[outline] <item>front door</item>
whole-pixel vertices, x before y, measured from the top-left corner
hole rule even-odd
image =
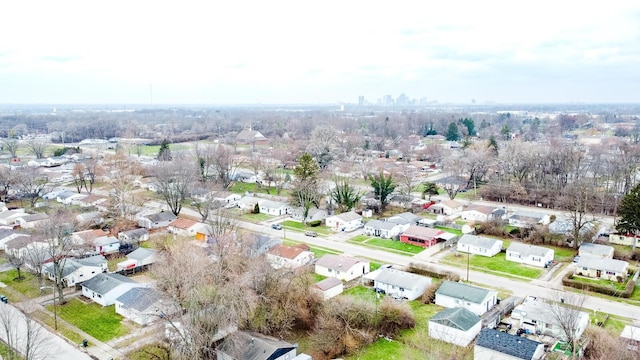
[[[599,278],[601,277],[601,270],[597,270],[596,273],[596,277]]]

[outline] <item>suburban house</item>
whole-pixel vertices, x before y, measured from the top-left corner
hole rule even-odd
[[[281,238],[260,234],[254,233],[248,243],[247,255],[251,257],[256,257],[261,255],[265,253],[275,246],[279,245],[283,242]]]
[[[405,230],[406,226],[395,223],[388,221],[383,221],[374,219],[368,221],[364,226],[363,231],[365,235],[372,236],[389,239],[397,238],[401,232]]]
[[[477,255],[492,257],[502,251],[503,241],[497,239],[467,234],[465,234],[458,240],[457,247],[457,251]]]
[[[627,344],[627,348],[633,350],[638,351],[640,344],[640,327],[631,325],[625,325],[620,336]]]
[[[101,273],[89,280],[82,283],[82,295],[90,299],[103,306],[108,306],[114,304],[117,298],[129,290],[134,287],[144,287],[145,285],[134,281],[122,275],[115,273]]]
[[[404,212],[404,213],[397,214],[386,219],[386,221],[394,223],[405,226],[405,228],[409,226],[410,225],[418,225],[423,218],[412,213],[408,212]]]
[[[363,220],[362,216],[358,214],[353,211],[348,212],[326,217],[325,222],[326,226],[330,228],[335,231],[351,232],[359,228],[363,227]]]
[[[444,241],[447,234],[446,232],[441,230],[437,229],[414,225],[412,225],[400,235],[400,241],[406,243],[423,247],[428,247],[432,246],[441,241]]]
[[[546,214],[537,212],[530,211],[526,211],[518,210],[508,218],[509,225],[522,228],[531,227],[538,224],[546,225],[550,223],[550,216]]]
[[[0,229],[0,249],[3,250],[5,249],[5,245],[8,241],[21,236],[30,236],[27,234],[21,233],[16,231],[12,229]]]
[[[259,203],[260,213],[265,214],[277,216],[287,215],[291,213],[293,209],[289,204],[282,202],[266,200],[261,200]]]
[[[612,259],[614,254],[614,248],[611,246],[604,245],[592,243],[583,242],[579,248],[578,254],[581,258],[586,256],[607,259]]]
[[[121,315],[125,318],[138,324],[144,326],[161,319],[165,316],[174,314],[178,311],[178,307],[173,304],[169,300],[164,297],[162,293],[155,289],[143,287],[134,287],[118,297],[115,301],[115,312]]]
[[[495,207],[485,206],[484,205],[472,204],[460,212],[460,218],[466,221],[479,222],[485,222],[492,219],[493,217],[492,215],[494,210],[497,209]]]
[[[80,226],[93,226],[102,224],[104,222],[104,218],[101,212],[97,211],[93,211],[91,212],[81,213],[76,216],[76,220]]]
[[[258,131],[253,130],[249,129],[244,129],[237,134],[236,139],[237,143],[249,144],[260,144],[265,143],[269,140],[265,136]]]
[[[70,191],[64,191],[62,192],[57,194],[56,199],[57,202],[67,205],[72,205],[72,201],[77,201],[81,199],[85,198],[89,195],[85,194],[81,194],[76,192]]]
[[[12,210],[9,210],[0,212],[0,225],[8,226],[12,226],[15,225],[15,221],[18,217],[26,215],[26,214],[23,209],[16,209]]]
[[[167,228],[167,231],[178,236],[187,237],[191,237],[196,236],[197,232],[204,224],[198,222],[187,218],[178,218],[170,223]]]
[[[35,214],[23,214],[15,218],[15,224],[23,228],[28,229],[32,229],[45,224],[49,219],[49,215],[42,213],[37,213]]]
[[[574,273],[576,275],[599,279],[603,279],[613,281],[622,281],[627,279],[629,263],[625,261],[615,259],[594,257],[590,256],[581,256],[575,266]]]
[[[26,235],[22,236],[16,237],[10,240],[5,243],[5,253],[13,256],[17,258],[22,259],[28,260],[28,254],[37,251],[40,253],[43,253],[39,250],[44,250],[48,251],[49,247],[49,243],[45,239],[41,238]]]
[[[279,268],[283,267],[288,268],[296,268],[309,263],[313,259],[314,255],[311,251],[300,246],[274,245],[267,253],[267,259],[274,268]]]
[[[98,275],[107,271],[107,261],[105,257],[101,255],[97,255],[80,259],[73,258],[69,258],[63,261],[62,264],[61,274],[62,281],[67,287],[71,287],[88,280]],[[48,277],[50,280],[55,281],[56,276],[53,263],[50,262],[43,265],[42,270],[42,275]]]
[[[513,335],[493,329],[485,328],[480,331],[478,338],[474,347],[474,360],[511,360],[515,359],[532,360],[541,360],[546,357],[544,344],[521,336]]]
[[[557,303],[551,304],[535,298],[529,297],[521,304],[515,307],[512,313],[512,320],[516,320],[512,325],[527,330],[531,333],[537,334],[548,335],[566,341],[566,336],[563,331],[558,317],[553,313],[560,313],[556,308],[554,312],[553,307],[565,306]],[[576,319],[574,329],[575,338],[580,338],[590,322],[588,313],[574,309],[568,308],[566,311],[575,312],[566,315]]]
[[[370,264],[368,261],[354,258],[342,255],[326,254],[315,262],[315,273],[328,277],[334,277],[346,281],[350,281],[370,272]]]
[[[481,318],[477,315],[463,307],[457,307],[455,308],[446,308],[435,315],[429,320],[428,329],[429,337],[433,338],[464,347],[468,346],[476,337],[480,331],[482,326]]]
[[[108,198],[104,197],[105,196],[94,195],[90,195],[86,197],[81,199],[77,199],[77,205],[81,206],[82,207],[91,207],[93,206],[98,207],[103,204],[108,202]]]
[[[391,268],[380,269],[379,273],[374,280],[374,291],[399,299],[414,300],[422,296],[424,292],[431,284],[432,280],[431,278]]]
[[[109,233],[101,229],[95,229],[93,230],[87,230],[75,232],[71,235],[71,240],[77,244],[88,245],[93,244],[93,240],[101,237],[108,236]]]
[[[137,244],[141,242],[149,239],[149,231],[144,228],[138,228],[119,232],[118,234],[118,238],[122,244]]]
[[[237,205],[242,211],[252,213],[255,209],[256,203],[259,206],[260,201],[262,201],[262,199],[256,197],[250,196],[245,196],[243,197],[237,201]]]
[[[573,238],[574,227],[572,219],[568,218],[556,218],[556,220],[550,223],[548,227],[550,234],[559,234],[564,235],[568,238]],[[584,237],[591,233],[592,237],[595,239],[597,232],[597,226],[594,222],[590,221],[583,224],[579,231],[579,236]]]
[[[93,239],[92,245],[98,253],[103,254],[109,254],[114,253],[119,251],[120,247],[120,243],[118,239],[112,236],[104,236]]]
[[[554,250],[548,248],[527,244],[515,242],[512,242],[506,252],[506,260],[538,267],[546,267],[552,263],[554,259]]]
[[[481,316],[492,308],[497,304],[497,292],[493,290],[478,287],[458,282],[444,281],[440,287],[436,292],[435,304],[449,308],[459,307],[463,307],[469,310],[475,314]]]
[[[449,215],[453,215],[459,213],[463,210],[463,204],[457,201],[453,200],[447,200],[433,205],[428,208],[428,211],[432,212],[436,214]]]
[[[329,277],[312,285],[311,290],[315,292],[320,295],[323,300],[327,300],[336,296],[340,294],[344,291],[344,286],[342,280],[334,277]]]
[[[253,332],[237,331],[224,339],[216,348],[216,358],[219,360],[298,360],[311,360],[312,358],[305,354],[297,355],[297,346],[272,337]]]
[[[328,215],[327,211],[323,209],[314,208],[310,208],[307,215],[306,220],[307,223],[313,221],[319,220],[321,221],[325,219]],[[293,209],[291,213],[291,218],[296,221],[305,222],[304,215],[304,210],[301,206],[300,208]]]
[[[144,248],[140,247],[127,255],[127,260],[118,263],[117,266],[118,271],[131,269],[148,266],[156,261],[156,250],[152,249]]]
[[[625,245],[629,246],[633,246],[635,240],[635,246],[640,249],[640,236],[636,237],[630,234],[621,234],[613,233],[609,235],[609,242],[613,244]]]
[[[213,201],[225,207],[234,207],[237,205],[237,201],[243,197],[239,194],[233,193],[225,191],[221,191],[214,194],[212,198]]]
[[[144,215],[140,215],[137,217],[138,225],[141,227],[148,229],[156,229],[166,227],[173,221],[178,218],[171,212],[160,212],[158,213],[148,214]]]

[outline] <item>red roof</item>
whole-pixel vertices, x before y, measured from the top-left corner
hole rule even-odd
[[[434,239],[440,236],[445,233],[444,231],[437,229],[422,226],[412,225],[405,231],[400,235],[404,236],[408,236],[420,239]]]
[[[175,228],[186,230],[197,224],[199,222],[190,219],[184,218],[178,218],[170,223],[169,226],[171,226]]]

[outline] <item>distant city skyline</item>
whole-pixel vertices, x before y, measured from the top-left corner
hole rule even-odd
[[[358,103],[360,95],[373,104],[388,95],[448,103],[530,103],[640,103],[640,3],[626,0],[605,3],[587,3],[573,0],[558,2],[466,1],[446,3],[359,1],[340,2],[258,1],[215,3],[201,1],[169,2],[138,1],[128,2],[117,0],[106,3],[63,1],[10,2],[4,5],[0,44],[0,103],[91,104],[275,104]]]

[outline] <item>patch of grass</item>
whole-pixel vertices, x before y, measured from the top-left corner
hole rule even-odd
[[[393,240],[388,239],[376,238],[371,238],[364,244],[367,246],[373,246],[382,248],[391,249],[410,254],[417,254],[425,250],[422,247]]]
[[[57,330],[59,334],[60,334],[72,342],[78,344],[85,338],[69,328],[65,324],[58,322]],[[51,330],[55,329],[55,321],[54,316],[40,310],[33,312],[32,314],[36,319],[42,323],[46,324]]]
[[[371,272],[376,270],[379,269],[382,264],[377,262],[371,261],[370,262],[370,270]]]
[[[317,247],[310,247],[310,251],[314,253],[314,257],[316,258],[320,258],[325,255],[328,254],[340,254],[340,252],[337,252],[337,251],[325,248]]]
[[[478,255],[471,255],[469,259],[469,264],[471,268],[484,270],[488,270],[494,272],[498,275],[506,274],[513,275],[517,277],[521,277],[533,279],[537,278],[543,273],[543,269],[539,269],[530,267],[506,260],[506,253],[501,252],[492,257],[486,257]],[[445,261],[459,267],[466,268],[468,255],[469,254],[463,253],[454,254],[456,253],[445,256]]]
[[[230,192],[244,195],[247,192],[255,192],[256,188],[256,184],[254,183],[234,182],[232,186],[229,189]]]
[[[439,226],[434,226],[434,228],[442,230],[449,233],[452,233],[458,236],[462,236],[462,231],[457,229],[450,228]]]
[[[588,278],[580,276],[574,276],[572,280],[583,283],[594,284],[607,287],[612,287],[620,291],[624,291],[628,280],[621,283],[615,282],[617,281],[612,281],[600,279],[601,280],[597,279]]]
[[[172,358],[171,351],[169,347],[156,344],[148,344],[143,346],[135,351],[127,354],[127,358],[133,360],[168,360]]]
[[[17,269],[13,269],[0,273],[0,282],[6,284],[7,286],[29,298],[37,298],[40,294],[39,284],[37,279],[35,276],[24,269],[21,269],[21,279],[17,279],[18,273]]]
[[[634,300],[640,301],[640,285],[639,287],[636,283],[636,286],[634,290],[629,298],[629,299]]]
[[[113,271],[117,270],[117,264],[126,260],[127,259],[126,256],[123,255],[119,256],[116,255],[109,258],[107,263],[108,269],[109,271]]]
[[[97,339],[105,342],[117,337],[128,334],[128,328],[121,324],[122,317],[115,313],[115,305],[103,307],[96,303],[85,304],[75,298],[70,300],[65,304],[57,307],[58,316],[68,322]],[[49,305],[47,309],[53,312],[53,306]]]
[[[320,282],[328,277],[314,273],[310,273],[309,276],[311,277],[311,281],[314,283]]]
[[[568,248],[556,247],[549,247],[554,249],[554,259],[558,262],[572,262],[573,259],[577,252],[576,250]]]
[[[274,216],[262,213],[255,214],[251,213],[246,213],[241,215],[241,219],[252,222],[257,222],[266,221],[271,219],[275,217]]]
[[[371,288],[360,285],[349,288],[340,295],[343,296],[348,296],[361,299],[367,302],[375,303],[379,303],[384,295],[376,296],[375,291]]]
[[[363,234],[364,235],[358,235],[351,238],[348,241],[356,242],[361,243],[365,242],[367,240],[371,239],[371,237]]]
[[[377,360],[381,359],[398,360],[405,359],[403,353],[404,345],[397,341],[390,341],[384,338],[379,338],[377,341],[351,356],[349,356],[345,359],[352,360]]]
[[[290,220],[286,220],[279,223],[283,226],[288,230],[300,231],[301,232],[309,230],[310,231],[314,231],[320,234],[327,235],[332,231],[328,227],[324,226],[320,226],[312,227],[296,221]]]

